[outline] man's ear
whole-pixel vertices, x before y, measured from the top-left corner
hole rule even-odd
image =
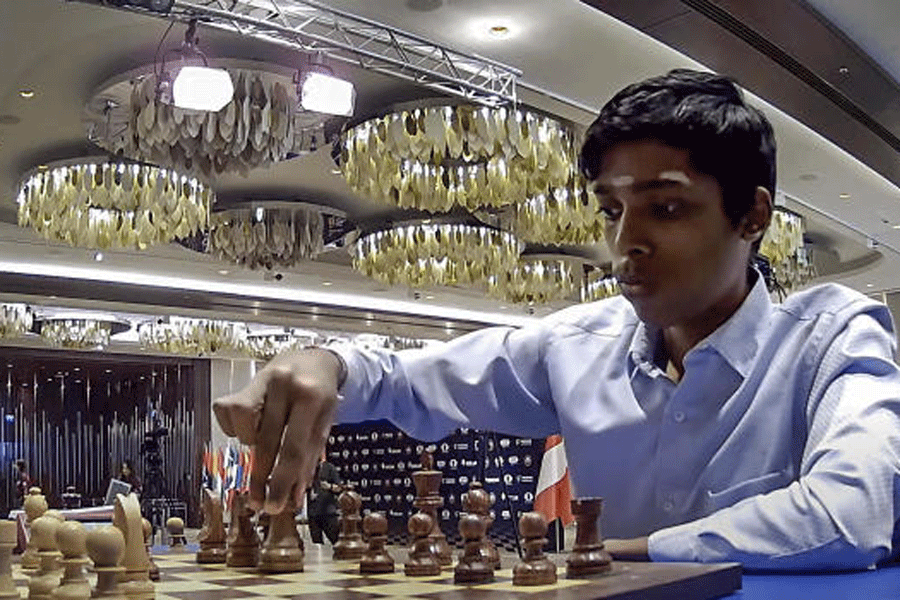
[[[773,208],[771,195],[766,188],[760,186],[755,189],[753,204],[750,209],[743,217],[740,225],[742,237],[750,242],[754,242],[762,238],[771,220]]]

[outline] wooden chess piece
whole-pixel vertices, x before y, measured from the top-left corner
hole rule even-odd
[[[125,573],[125,568],[118,565],[125,548],[125,539],[120,529],[111,525],[105,525],[89,530],[86,537],[86,546],[88,554],[94,565],[94,571],[97,576],[96,585],[90,597],[106,600],[127,600],[119,583],[119,576]]]
[[[200,548],[196,555],[196,561],[201,564],[226,563],[226,536],[223,519],[223,509],[221,499],[210,490],[203,488],[202,493],[202,505],[204,521],[198,537]]]
[[[122,591],[129,600],[153,600],[155,596],[155,588],[149,577],[149,560],[144,543],[144,533],[143,522],[137,497],[133,492],[126,495],[118,494],[114,504],[113,524],[122,531],[125,542],[125,548],[121,563],[125,570],[121,577]]]
[[[464,512],[476,514],[485,520],[485,534],[483,538],[482,549],[484,560],[492,564],[494,569],[499,569],[501,565],[499,552],[487,533],[493,523],[493,519],[490,515],[491,501],[490,494],[485,490],[480,482],[474,481],[470,483],[469,491],[462,495],[462,507]]]
[[[370,512],[363,520],[363,529],[368,541],[368,547],[363,554],[360,561],[359,572],[363,574],[390,573],[394,572],[395,568],[394,560],[386,550],[385,545],[387,539],[388,523],[384,514],[379,512]]]
[[[88,561],[86,543],[87,531],[79,521],[67,521],[58,525],[56,532],[56,540],[58,548],[62,554],[60,561],[64,571],[59,587],[51,593],[53,600],[89,600],[91,596],[91,588],[84,572],[84,566]]]
[[[304,554],[302,542],[295,519],[296,503],[296,488],[290,492],[286,505],[280,514],[270,515],[268,532],[259,554],[258,569],[263,572],[270,573],[278,573],[299,572],[304,570]]]
[[[430,536],[434,522],[426,512],[418,512],[411,516],[408,523],[408,529],[414,539],[407,561],[404,566],[405,576],[432,576],[441,574],[441,566],[433,551],[433,544]]]
[[[170,550],[182,550],[186,542],[184,532],[184,521],[178,517],[170,517],[166,522],[166,528],[169,538],[169,546]]]
[[[146,518],[142,518],[142,525],[145,549],[147,553],[149,568],[148,573],[150,580],[155,582],[160,580],[160,573],[159,568],[154,561],[152,556],[151,545],[152,524]]]
[[[29,600],[51,600],[53,591],[60,585],[60,575],[57,564],[57,559],[61,556],[56,546],[56,531],[61,522],[51,516],[41,516],[32,523],[31,532],[40,562],[39,568],[32,574],[28,585],[29,591],[28,596]]]
[[[488,561],[483,551],[485,534],[487,529],[487,522],[481,515],[469,512],[461,516],[459,522],[459,531],[464,541],[464,549],[454,570],[454,583],[488,583],[494,581],[494,564]]]
[[[253,511],[249,505],[249,492],[245,490],[235,494],[231,511],[231,517],[227,540],[226,563],[227,567],[256,567],[259,561],[260,539],[252,521]]]
[[[578,578],[609,571],[612,567],[612,556],[604,550],[604,545],[600,535],[598,522],[602,507],[602,498],[583,498],[571,500],[571,510],[576,522],[576,539],[572,550],[567,558],[566,573],[567,578]]]
[[[338,560],[355,560],[361,558],[366,548],[359,531],[361,518],[359,514],[362,502],[360,495],[349,486],[344,488],[338,499],[340,511],[340,524],[341,530],[337,541],[333,547],[333,559]]]
[[[48,510],[47,502],[39,487],[32,487],[24,500],[23,506],[26,516],[26,527],[30,530],[31,524]],[[27,544],[21,560],[21,568],[26,571],[39,569],[40,564],[40,560],[37,554],[37,549],[30,535]]]
[[[537,512],[526,512],[519,518],[519,528],[525,550],[523,561],[515,565],[513,571],[513,584],[526,586],[531,585],[548,585],[556,583],[557,579],[556,570],[556,565],[549,560],[543,552],[543,547],[547,542],[546,534],[548,525],[542,514]]]
[[[11,569],[12,553],[18,541],[17,523],[15,521],[3,520],[0,523],[0,600],[20,600],[20,595],[16,589]]]
[[[433,528],[429,535],[439,564],[446,566],[452,564],[452,553],[439,525],[438,510],[444,505],[443,498],[438,494],[442,478],[442,473],[433,469],[433,458],[430,452],[424,451],[420,456],[421,470],[411,474],[417,495],[412,505],[431,517]]]

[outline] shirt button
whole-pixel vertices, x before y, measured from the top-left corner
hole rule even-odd
[[[677,411],[673,413],[673,418],[676,423],[681,423],[685,420],[686,416],[682,411]]]

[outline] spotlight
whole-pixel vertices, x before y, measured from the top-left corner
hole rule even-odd
[[[303,109],[328,114],[344,116],[353,116],[356,93],[352,82],[335,77],[330,68],[320,63],[311,63],[308,72],[298,75],[300,104]]]
[[[169,52],[180,55],[181,64],[173,83],[169,77],[164,60],[158,80],[157,93],[159,100],[187,110],[217,112],[226,106],[232,99],[234,92],[233,82],[228,71],[209,67],[207,58],[197,45],[196,30],[196,21],[191,21],[185,33],[185,37],[181,47]]]

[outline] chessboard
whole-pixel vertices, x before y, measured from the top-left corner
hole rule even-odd
[[[318,600],[400,598],[410,600],[458,600],[499,598],[529,600],[588,600],[611,599],[672,600],[679,599],[706,600],[729,594],[741,588],[741,567],[735,564],[706,565],[682,563],[637,563],[615,562],[611,572],[584,579],[565,579],[564,555],[550,556],[559,565],[557,584],[536,586],[513,586],[512,567],[518,560],[514,554],[504,554],[494,582],[489,584],[463,585],[454,584],[452,567],[445,568],[440,575],[429,577],[408,577],[402,573],[406,552],[395,547],[388,547],[398,566],[395,574],[359,575],[357,561],[332,561],[330,546],[307,546],[304,572],[285,574],[262,574],[251,568],[228,568],[224,564],[202,565],[196,563],[195,554],[188,552],[154,552],[153,560],[159,566],[161,579],[155,583],[157,600],[282,600],[286,598]],[[13,567],[14,580],[22,598],[28,597],[28,579],[17,563]]]

